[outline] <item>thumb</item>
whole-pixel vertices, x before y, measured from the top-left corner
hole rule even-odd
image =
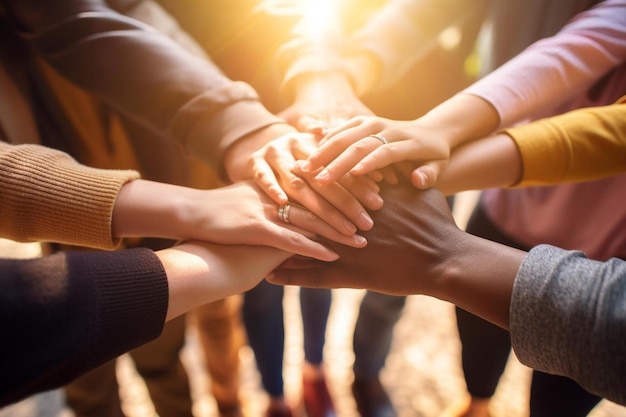
[[[299,269],[278,268],[268,275],[266,279],[269,283],[280,285],[291,285],[315,288],[325,288],[323,275],[321,269],[317,268]]]
[[[432,161],[422,165],[413,171],[411,175],[411,181],[414,186],[419,189],[427,189],[433,187],[436,183],[439,175],[445,164],[443,161]]]

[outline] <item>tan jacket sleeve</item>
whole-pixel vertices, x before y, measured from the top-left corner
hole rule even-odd
[[[50,2],[34,0],[0,0],[5,12],[4,19],[21,37],[36,54],[67,79],[158,134],[170,138],[191,154],[203,160],[221,172],[223,156],[228,147],[248,134],[273,124],[284,122],[270,113],[260,102],[258,95],[250,85],[228,79],[214,63],[207,59],[193,55],[162,33],[145,24],[114,11],[102,0],[66,0],[62,2]]]
[[[114,249],[120,241],[113,239],[111,228],[113,207],[118,193],[123,184],[139,177],[138,172],[95,169],[81,165],[65,153],[37,145],[10,145],[0,141],[0,174],[2,178],[0,182],[0,236],[21,242],[40,241],[48,241],[104,249]]]
[[[544,119],[525,125],[505,130],[514,140],[521,154],[523,162],[523,172],[521,181],[514,186],[521,187],[540,185],[551,185],[565,182],[588,181],[626,172],[626,99],[622,99],[619,103],[613,105],[575,110],[562,115]]]

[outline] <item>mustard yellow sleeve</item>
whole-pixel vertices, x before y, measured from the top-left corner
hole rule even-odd
[[[113,207],[120,188],[126,182],[140,177],[138,172],[95,169],[81,165],[65,153],[37,145],[10,145],[0,141],[0,236],[22,242],[47,241],[105,249],[114,249],[119,242],[113,239],[111,228]]]
[[[513,138],[521,154],[523,166],[522,179],[513,187],[524,187],[540,185],[552,185],[567,182],[589,181],[626,172],[626,104],[622,103],[599,107],[580,109],[557,116],[544,119],[525,125],[508,129],[503,132]]]

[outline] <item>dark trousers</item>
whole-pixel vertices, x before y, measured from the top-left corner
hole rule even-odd
[[[262,281],[259,285],[244,295],[243,318],[248,337],[248,341],[254,353],[264,389],[272,396],[276,397],[284,395],[283,374],[283,361],[285,337],[283,302],[284,288]],[[300,288],[300,301],[303,324],[303,334],[305,361],[317,365],[322,363],[322,357],[325,340],[326,326],[331,303],[331,290],[324,289]]]
[[[488,398],[494,394],[499,380],[504,371],[509,356],[511,345],[509,332],[461,309],[456,307],[457,323],[462,346],[462,365],[468,390],[473,397]],[[530,400],[530,417],[584,417],[597,405],[601,398],[589,393],[569,378],[533,371]],[[523,250],[530,250],[506,235],[491,222],[480,205],[475,208],[466,229],[471,234]]]

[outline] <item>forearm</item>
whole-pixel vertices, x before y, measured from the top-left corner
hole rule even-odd
[[[3,327],[3,340],[0,350],[7,361],[3,361],[3,378],[0,382],[0,406],[17,401],[31,394],[59,387],[85,372],[158,337],[162,330],[167,307],[168,290],[166,276],[160,263],[151,250],[141,249],[107,252],[84,251],[60,253],[45,257],[26,260],[1,259],[0,302]]]
[[[575,380],[588,390],[621,404],[626,404],[626,357],[623,353],[626,339],[626,322],[623,310],[624,290],[626,286],[626,261],[614,258],[601,262],[588,259],[581,251],[568,251],[548,245],[539,245],[531,250],[520,268],[514,289],[511,307],[511,343],[521,363],[541,371],[566,376]]]
[[[614,77],[603,78],[624,62],[626,54],[626,46],[623,41],[626,29],[624,20],[626,5],[620,1],[608,0],[599,2],[597,6],[579,14],[573,19],[556,35],[537,41],[518,55],[469,87],[465,92],[483,97],[497,107],[501,120],[501,127],[507,127],[528,119],[542,117],[553,114],[556,109],[580,97],[602,78],[602,84],[608,86],[613,85]],[[621,92],[618,88],[606,88],[601,100]],[[612,75],[620,75],[619,70]],[[619,97],[611,97],[614,102]]]
[[[522,175],[523,165],[521,154],[513,139],[506,134],[499,134],[482,139],[479,139],[465,144],[453,150],[448,165],[439,177],[435,186],[446,195],[452,195],[458,192],[469,190],[479,190],[500,187],[507,187],[518,182]]]
[[[475,95],[461,93],[455,95],[434,108],[416,121],[418,123],[430,128],[439,130],[445,139],[448,146],[452,149],[464,143],[481,138],[493,133],[499,127],[499,115],[495,108],[487,101]]]
[[[615,104],[613,105],[580,109],[557,116],[540,120],[530,124],[512,128],[506,131],[515,141],[523,160],[524,174],[516,186],[550,185],[567,182],[588,181],[626,172],[626,104]]]
[[[158,252],[157,255],[161,261],[168,277],[169,293],[169,301],[166,321],[171,319],[198,306],[249,290],[257,284],[270,272],[291,256],[290,253],[271,248],[259,246],[234,246],[207,244],[183,244],[176,247]]]
[[[513,287],[519,267],[526,255],[525,252],[464,233],[463,238],[449,241],[451,248],[451,256],[447,257],[440,268],[442,274],[432,282],[436,285],[426,293],[452,303],[505,329],[509,329],[509,312]]]
[[[455,149],[452,154],[448,165],[435,186],[447,195],[466,190],[516,186],[525,187],[536,185],[555,185],[560,183],[591,180],[621,173],[626,170],[626,132],[625,120],[626,104],[617,104],[608,106],[582,109],[512,128],[500,134],[470,142]]]
[[[120,190],[114,205],[111,226],[114,238],[143,237],[155,237],[172,239],[176,240],[189,238],[194,235],[193,231],[198,226],[193,215],[194,205],[203,204],[198,191],[193,189],[180,186],[138,179],[127,183]],[[205,210],[211,210],[208,206]]]
[[[105,1],[91,0],[72,0],[50,6],[42,0],[15,1],[3,0],[11,24],[21,29],[20,35],[37,56],[70,81],[161,136],[174,140],[189,153],[204,160],[219,170],[224,152],[229,145],[249,134],[279,121],[262,106],[255,91],[247,84],[230,80],[210,61],[193,55],[163,34],[149,26],[115,12],[106,6]]]

